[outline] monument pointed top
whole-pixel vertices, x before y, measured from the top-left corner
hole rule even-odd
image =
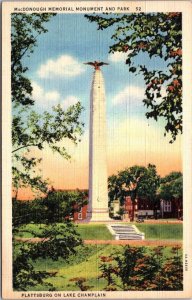
[[[100,70],[100,66],[106,65],[110,65],[109,64],[104,62],[95,61],[93,62],[88,62],[83,64],[87,64],[92,66],[96,69],[94,70]]]

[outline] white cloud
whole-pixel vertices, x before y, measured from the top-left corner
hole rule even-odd
[[[109,60],[110,61],[115,63],[118,62],[125,62],[128,56],[132,51],[127,51],[129,52],[116,52],[109,54],[108,58]]]
[[[143,100],[144,92],[144,88],[143,88],[136,86],[131,85],[126,87],[115,96],[114,96],[113,100],[113,104],[114,106],[119,105],[126,103],[130,100]]]
[[[70,106],[76,104],[79,100],[77,97],[72,95],[68,96],[63,100],[61,95],[58,91],[54,90],[49,91],[45,92],[45,90],[36,82],[32,82],[33,92],[32,96],[38,106],[45,107],[51,107],[60,103],[63,109],[67,109]]]
[[[50,59],[45,63],[41,65],[38,71],[38,74],[40,78],[44,78],[63,77],[74,77],[80,74],[84,71],[83,65],[80,63],[73,57],[69,55],[63,55],[55,59]]]
[[[71,95],[71,96],[66,97],[62,102],[61,105],[63,109],[65,109],[72,105],[76,104],[79,100],[77,97]]]
[[[50,91],[46,92],[44,90],[40,85],[35,82],[32,82],[33,91],[32,94],[33,98],[36,102],[36,103],[41,105],[46,106],[50,104],[53,105],[57,104],[60,98],[60,94],[55,90]]]
[[[55,101],[59,100],[60,96],[60,94],[56,91],[52,91],[45,93],[46,97],[46,99],[51,101]]]

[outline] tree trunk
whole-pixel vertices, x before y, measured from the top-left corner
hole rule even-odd
[[[18,189],[17,187],[15,195],[14,200],[17,200],[18,194],[19,187]]]
[[[160,200],[160,203],[161,215],[162,220],[164,217],[164,200]]]
[[[156,221],[157,217],[157,204],[155,201],[155,205],[153,202],[153,208],[154,218]]]
[[[181,208],[179,199],[175,199],[175,201],[177,209],[177,217],[179,220],[181,216],[180,213],[180,208]]]
[[[132,209],[131,222],[134,222],[135,212],[135,200],[133,200],[132,203]]]
[[[134,221],[135,211],[135,207],[137,195],[137,188],[135,188],[135,189],[131,191],[131,195],[132,207],[132,212],[131,221],[133,222]]]

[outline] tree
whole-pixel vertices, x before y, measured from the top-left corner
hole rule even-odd
[[[180,212],[181,214],[183,195],[183,176],[181,172],[171,172],[170,174],[161,179],[161,183],[159,188],[158,193],[159,198],[168,201],[173,201],[177,209],[177,217],[179,218],[181,217]]]
[[[121,14],[92,15],[84,15],[90,22],[96,22],[98,26],[98,30],[103,30],[112,26],[114,27],[114,32],[111,38],[115,43],[110,46],[110,53],[118,52],[127,53],[126,63],[129,67],[130,72],[138,74],[143,74],[146,85],[144,104],[148,109],[145,117],[157,120],[161,118],[165,118],[165,136],[167,132],[171,134],[171,143],[176,140],[177,135],[182,132],[182,15],[178,12],[173,12],[169,13],[155,13]],[[162,69],[159,68],[152,70],[144,64],[138,65],[137,60],[133,59],[142,54],[148,56],[155,61],[156,56],[162,59],[164,63]],[[146,56],[142,57],[145,61]],[[162,94],[165,89],[165,95]]]
[[[82,277],[75,277],[73,278],[72,278],[68,281],[73,282],[74,282],[77,287],[82,291],[84,291],[91,290],[91,289],[93,286],[86,285],[87,281],[86,278]]]
[[[13,166],[12,170],[13,178],[13,188],[15,192],[15,199],[17,199],[18,189],[24,187],[30,187],[32,190],[47,193],[48,180],[43,178],[38,170],[41,159],[34,154],[33,149],[43,150],[46,145],[54,152],[57,152],[65,158],[69,159],[70,155],[62,145],[68,139],[75,143],[79,142],[83,129],[83,124],[80,120],[80,115],[83,108],[79,102],[75,105],[71,106],[65,111],[58,105],[52,108],[52,112],[45,111],[41,114],[35,110],[35,102],[32,96],[33,88],[30,80],[27,76],[28,67],[26,65],[25,56],[31,56],[38,41],[38,36],[47,32],[45,25],[54,14],[41,13],[43,14],[12,14],[11,19],[12,32],[11,33],[11,81],[12,111],[12,154]],[[26,247],[21,247],[22,251],[17,254],[14,240],[14,249],[16,253],[14,260],[13,273],[14,287],[23,290],[42,282],[48,276],[47,272],[35,272],[32,265],[31,261],[40,257],[47,257],[55,259],[62,257],[66,259],[71,253],[75,253],[75,248],[82,243],[75,230],[69,222],[62,226],[52,225],[50,229],[45,229],[42,234],[43,242],[38,244],[31,244]],[[17,212],[22,207],[16,203],[12,208],[19,215],[13,220],[14,233],[17,229],[21,222],[26,222],[26,219]],[[30,206],[29,214],[31,218],[35,210],[26,202],[22,212],[26,212]]]
[[[82,207],[88,203],[88,198],[86,192],[77,190],[75,191],[57,191],[52,188],[47,194],[46,196],[38,199],[35,199],[31,201],[27,201],[13,200],[13,211],[12,209],[13,223],[14,227],[18,227],[22,224],[28,224],[32,222],[36,224],[52,224],[58,222],[63,222],[66,220],[73,218],[74,212],[80,211],[81,207]]]
[[[33,111],[28,115],[28,120],[24,123],[22,115],[13,117],[13,132],[12,136],[13,150],[13,185],[17,196],[18,188],[30,186],[31,188],[46,192],[48,180],[42,180],[41,176],[37,174],[37,166],[41,161],[41,159],[32,156],[31,152],[34,147],[41,150],[47,145],[53,152],[57,152],[65,158],[69,160],[70,156],[64,146],[60,146],[59,142],[63,141],[65,138],[69,139],[75,143],[79,142],[79,137],[82,133],[82,129],[83,123],[79,122],[79,117],[82,110],[81,104],[79,102],[75,105],[71,106],[65,111],[63,111],[60,105],[53,108],[52,114],[45,112],[41,115]]]
[[[172,247],[171,251],[171,255],[164,263],[161,269],[160,277],[158,273],[154,278],[155,283],[156,283],[161,290],[173,291],[175,290],[180,291],[178,290],[183,290],[183,266],[182,257],[180,253],[179,254],[180,247],[176,246],[177,247]]]
[[[51,113],[46,111],[41,114],[37,113],[34,109],[35,102],[32,96],[33,89],[30,80],[27,76],[28,67],[24,63],[25,56],[29,56],[33,53],[35,45],[37,47],[37,37],[43,33],[47,33],[47,29],[43,26],[56,14],[43,13],[41,14],[12,14],[11,53],[11,88],[13,108],[12,126],[13,164],[13,186],[15,193],[15,199],[17,199],[18,189],[22,187],[30,187],[35,190],[46,192],[48,181],[42,178],[37,169],[38,165],[41,161],[41,158],[36,158],[32,152],[34,148],[41,150],[47,145],[53,152],[57,152],[65,158],[69,160],[70,156],[66,151],[65,146],[61,146],[60,142],[67,138],[77,144],[82,133],[83,124],[79,119],[81,112],[83,108],[79,102],[75,105],[71,106],[65,111],[58,105],[54,107]]]
[[[73,215],[75,211],[79,211],[81,207],[88,203],[87,198],[85,192],[82,192],[77,190],[75,191],[52,191],[48,193],[47,197],[45,197],[42,201],[42,205],[44,208],[46,212],[45,216],[48,223],[61,222],[63,222],[64,219],[68,219],[73,218]]]
[[[65,111],[58,105],[52,108],[52,112],[45,111],[41,114],[35,110],[35,102],[33,98],[33,88],[30,80],[27,76],[28,67],[26,65],[25,56],[31,56],[37,44],[38,36],[47,32],[45,25],[55,14],[12,14],[11,21],[12,30],[11,35],[11,86],[12,106],[13,110],[12,115],[12,138],[13,178],[13,186],[15,193],[14,199],[17,199],[18,189],[24,187],[31,187],[31,189],[47,193],[48,180],[45,180],[38,172],[37,168],[42,158],[37,158],[32,149],[43,150],[46,145],[54,152],[60,153],[65,159],[69,159],[70,155],[62,145],[68,139],[75,143],[80,142],[80,137],[83,131],[83,124],[80,120],[80,115],[83,108],[79,102],[75,105],[71,106]],[[82,244],[82,240],[77,233],[74,227],[69,221],[61,225],[54,224],[50,227],[43,230],[38,236],[42,239],[40,243],[36,243],[23,244],[18,248],[18,243],[13,240],[15,250],[13,264],[13,280],[14,288],[18,290],[25,290],[38,284],[44,283],[42,279],[53,276],[47,272],[35,272],[31,261],[36,260],[40,257],[44,258],[48,257],[56,260],[61,257],[67,260],[70,254],[76,253],[76,247]],[[13,233],[17,231],[19,225],[26,222],[35,217],[39,220],[41,211],[43,219],[46,216],[43,205],[43,199],[36,202],[26,202],[20,205],[18,201],[14,201],[13,208]],[[34,217],[34,211],[39,213]],[[54,288],[49,285],[49,290]]]
[[[130,196],[132,203],[132,213],[131,220],[134,221],[135,208],[136,202],[137,197],[144,197],[148,199],[153,202],[157,201],[156,200],[156,194],[159,183],[160,178],[156,170],[156,166],[150,164],[146,167],[136,165],[126,169],[119,172],[117,176],[109,177],[109,190],[110,196],[113,192],[115,190],[120,199],[124,201],[126,196]],[[111,182],[113,179],[113,185],[112,192],[110,192]],[[116,183],[115,179],[116,177]]]
[[[37,205],[37,201],[35,199],[32,203],[32,201],[21,201],[13,199],[12,204],[12,220],[13,230],[15,231],[19,225],[24,224],[30,223],[33,219],[32,214],[33,214],[31,210],[31,204],[34,204],[34,201]],[[38,207],[38,210],[35,209],[34,212],[35,220],[36,218],[36,214],[35,216],[36,212],[38,217],[38,214],[42,216],[42,209]]]
[[[48,272],[44,271],[39,271],[37,272],[35,271],[31,261],[29,261],[29,256],[31,253],[30,247],[23,247],[25,246],[18,247],[21,246],[17,243],[16,242],[15,247],[15,248],[19,248],[17,253],[18,254],[13,256],[13,286],[14,290],[19,291],[25,291],[29,288],[36,286],[38,284],[45,284],[48,288],[50,290],[54,290],[52,285],[48,283],[45,283],[44,280],[52,275]]]
[[[55,275],[56,274],[45,271],[35,271],[32,263],[40,258],[49,258],[56,261],[61,257],[67,261],[71,255],[75,255],[77,251],[77,247],[82,245],[82,240],[77,232],[76,233],[75,227],[71,222],[67,222],[62,224],[55,224],[49,227],[45,227],[41,232],[35,234],[35,237],[41,238],[41,241],[38,243],[19,243],[16,241],[14,241],[13,269],[13,285],[16,290],[27,290],[32,287],[38,284],[46,284],[50,290],[54,290],[54,287],[50,284],[44,282],[44,279]],[[33,231],[30,232],[34,235]]]
[[[112,174],[114,175],[109,176],[108,181],[108,194],[110,202],[112,202],[114,200],[118,199],[119,193],[118,177],[119,176]]]
[[[105,278],[107,284],[104,290],[142,291],[157,291],[162,290],[177,291],[183,289],[183,275],[182,256],[179,247],[172,247],[170,255],[167,259],[165,252],[165,247],[160,246],[148,249],[145,247],[136,247],[124,246],[121,251],[117,251],[113,254],[109,256],[101,257],[100,269],[101,273],[100,278]]]
[[[70,255],[76,253],[76,247],[82,245],[82,240],[78,232],[77,234],[75,225],[71,222],[67,221],[62,224],[53,224],[50,226],[43,228],[42,232],[36,233],[36,237],[42,238],[42,242],[33,244],[32,252],[34,259],[40,258],[50,258],[54,260],[58,260],[60,258],[64,258],[66,261]]]
[[[34,101],[32,98],[32,86],[30,81],[25,74],[29,68],[23,65],[23,60],[24,56],[30,56],[30,54],[34,52],[34,47],[37,46],[37,40],[38,36],[49,31],[44,27],[44,23],[47,23],[55,14],[48,13],[36,14],[27,14],[13,13],[11,16],[11,86],[12,102],[16,105],[20,105],[26,106],[33,105]]]
[[[100,264],[99,268],[101,272],[101,273],[98,277],[98,279],[103,278],[107,281],[107,285],[104,289],[104,290],[109,291],[115,291],[117,290],[116,286],[115,277],[118,273],[118,270],[116,266],[114,266],[113,262],[114,258],[109,256],[100,256],[101,263]]]

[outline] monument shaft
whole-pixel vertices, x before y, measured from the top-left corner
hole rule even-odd
[[[92,86],[90,98],[90,124],[89,159],[89,199],[88,218],[92,221],[102,221],[109,220],[108,201],[107,174],[107,164],[106,141],[106,113],[105,92],[104,81],[103,76],[101,70],[95,69],[93,77]]]

